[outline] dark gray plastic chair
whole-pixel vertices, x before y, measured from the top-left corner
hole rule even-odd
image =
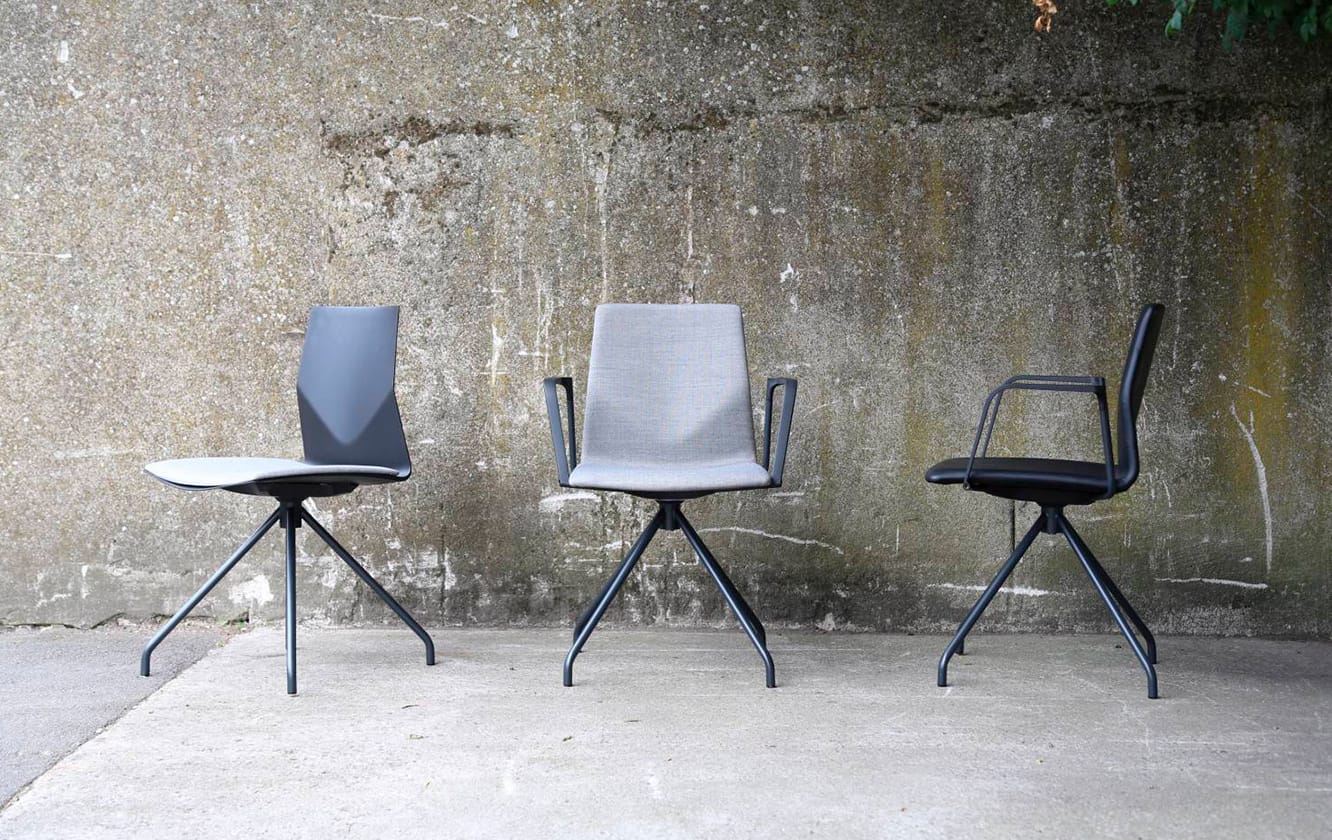
[[[185,490],[222,490],[276,498],[279,507],[147,644],[141,656],[141,675],[149,676],[151,653],[276,523],[286,530],[286,623],[287,693],[296,694],[295,532],[303,520],[425,643],[427,666],[436,663],[432,638],[350,553],[302,506],[306,499],[347,494],[361,485],[404,481],[411,475],[411,466],[394,391],[398,307],[313,307],[310,315],[297,384],[298,404],[304,450],[304,460],[265,458],[193,458],[154,462],[145,468],[149,474],[170,486]]]
[[[1125,362],[1118,400],[1118,462],[1113,453],[1105,378],[1092,376],[1021,375],[1012,377],[991,392],[986,398],[969,456],[944,460],[927,470],[926,482],[944,485],[953,484],[1006,499],[1034,502],[1042,507],[1040,514],[979,598],[939,660],[937,682],[939,687],[947,686],[947,668],[952,655],[964,653],[965,638],[1040,533],[1064,535],[1146,674],[1148,698],[1158,698],[1156,641],[1148,627],[1081,538],[1064,513],[1065,507],[1088,505],[1128,491],[1137,480],[1140,469],[1136,425],[1165,310],[1161,304],[1149,304],[1140,313]],[[988,457],[987,452],[1004,393],[1014,390],[1085,393],[1095,396],[1099,409],[1103,459],[1100,463],[1062,459]],[[1133,633],[1134,628],[1142,635],[1142,642]]]
[[[577,454],[572,377],[546,378],[544,389],[560,486],[617,491],[658,502],[659,509],[594,603],[579,617],[564,665],[563,684],[571,687],[573,661],[658,530],[681,530],[764,661],[767,687],[775,687],[774,667],[763,626],[681,511],[682,502],[719,492],[781,486],[797,388],[794,378],[771,378],[767,382],[762,464],[755,459],[749,376],[740,307],[732,305],[655,305],[605,304],[596,310],[588,377],[582,462]],[[775,450],[771,438],[774,394],[779,387],[784,392]],[[567,442],[562,427],[558,391],[563,388],[569,408]]]

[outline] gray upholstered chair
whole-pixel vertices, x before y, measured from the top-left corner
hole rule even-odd
[[[296,694],[295,582],[296,530],[303,520],[425,643],[427,665],[435,664],[433,639],[302,505],[306,499],[347,494],[361,485],[404,481],[411,475],[411,466],[394,391],[398,307],[316,307],[311,310],[297,383],[297,392],[305,459],[299,460],[264,458],[193,458],[154,462],[145,468],[149,474],[170,486],[185,490],[221,490],[276,498],[278,508],[147,644],[141,656],[141,675],[149,676],[152,650],[167,636],[276,523],[286,530],[286,641],[288,694]]]
[[[775,687],[774,667],[762,625],[681,511],[682,502],[718,492],[780,487],[796,394],[796,380],[776,377],[767,382],[762,463],[755,459],[750,393],[741,310],[735,305],[650,305],[606,304],[596,309],[586,397],[582,460],[578,458],[571,377],[546,378],[544,387],[560,486],[617,491],[656,501],[660,508],[595,601],[579,618],[564,666],[563,685],[572,686],[572,666],[583,645],[658,530],[681,530],[764,661],[767,686]],[[772,444],[773,398],[778,387],[784,390],[775,449]],[[558,392],[563,387],[569,407],[567,442],[563,433]]]

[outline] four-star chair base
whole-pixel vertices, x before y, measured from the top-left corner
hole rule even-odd
[[[1158,699],[1157,676],[1154,667],[1157,661],[1156,641],[1145,623],[1088,548],[1066,517],[1062,506],[1043,507],[1042,512],[981,596],[940,658],[937,683],[941,687],[947,686],[947,666],[953,654],[963,654],[965,638],[1040,533],[1062,534],[1074,551],[1146,674],[1148,698]],[[1130,624],[1142,635],[1142,642],[1135,636]]]
[[[285,531],[285,562],[287,694],[297,694],[296,663],[296,614],[295,610],[296,530],[303,521],[374,591],[421,640],[426,647],[426,665],[435,665],[435,651],[432,639],[421,626],[379,583],[303,506],[303,499],[282,499],[277,508],[254,533],[177,612],[158,632],[145,647],[141,656],[140,671],[142,676],[150,676],[150,662],[153,651],[261,539],[274,525],[279,524]]]
[[[633,546],[629,553],[593,603],[582,615],[575,626],[573,643],[567,654],[563,668],[563,685],[568,687],[573,685],[573,664],[587,640],[657,532],[661,530],[680,530],[716,584],[764,663],[766,684],[770,688],[776,688],[774,662],[766,646],[766,635],[762,624],[708,549],[699,535],[682,513],[680,500],[659,500],[660,508]]]

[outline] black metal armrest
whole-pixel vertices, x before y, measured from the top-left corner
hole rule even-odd
[[[550,427],[551,438],[557,469],[559,486],[567,487],[571,471],[577,466],[577,445],[572,377],[550,377],[543,380],[543,385]],[[568,406],[568,436],[567,443],[562,428],[558,392],[559,386],[564,389]]]
[[[1113,455],[1105,381],[1103,377],[1089,376],[1019,375],[1010,378],[987,395],[970,452],[967,469],[963,481],[963,489],[970,489],[970,479],[979,448],[980,457],[986,457],[1004,393],[1011,390],[1087,393],[1095,395],[1098,403],[1106,478],[1106,490],[1101,498],[1110,498],[1115,492]],[[985,434],[983,447],[980,443],[983,430]]]
[[[773,487],[781,487],[797,391],[797,382],[795,378],[776,377],[767,379],[766,387],[763,454],[763,467],[769,471]],[[776,448],[773,450],[771,437],[774,393],[779,388],[783,388],[783,399],[779,423]]]

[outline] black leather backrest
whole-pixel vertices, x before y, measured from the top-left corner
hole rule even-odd
[[[313,463],[380,466],[396,469],[403,478],[410,474],[411,465],[394,390],[398,307],[320,307],[312,308],[307,328],[297,387],[305,459]]]
[[[1119,395],[1118,418],[1119,462],[1117,466],[1117,492],[1127,490],[1137,479],[1139,472],[1139,460],[1136,424],[1160,331],[1164,310],[1162,304],[1148,304],[1141,312],[1133,336],[1126,361]]]

